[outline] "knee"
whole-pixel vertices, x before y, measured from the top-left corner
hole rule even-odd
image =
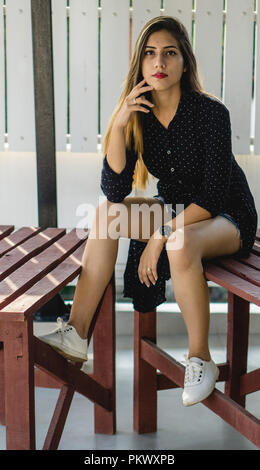
[[[194,230],[185,228],[179,237],[173,240],[169,239],[165,246],[170,266],[171,266],[176,270],[184,271],[188,269],[192,266],[195,261],[201,260],[199,255],[198,248],[196,241],[196,236]]]

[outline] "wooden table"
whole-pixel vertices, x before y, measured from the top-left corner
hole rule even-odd
[[[48,228],[44,230],[37,227],[24,227],[16,231],[13,226],[0,226],[0,339],[1,343],[0,356],[0,423],[6,425],[6,449],[35,449],[35,408],[34,385],[61,387],[57,403],[44,444],[43,449],[57,449],[70,406],[75,390],[94,402],[95,412],[95,432],[113,434],[116,430],[115,384],[115,284],[113,275],[96,310],[92,325],[93,335],[93,352],[94,364],[93,375],[83,372],[78,364],[69,361],[33,335],[33,314],[81,272],[81,260],[88,234],[87,230],[83,239],[78,237],[75,229],[68,232],[61,228]]]

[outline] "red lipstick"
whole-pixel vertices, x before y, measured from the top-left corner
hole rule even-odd
[[[168,74],[161,73],[157,73],[152,76],[155,78],[162,79],[168,76],[166,75]]]

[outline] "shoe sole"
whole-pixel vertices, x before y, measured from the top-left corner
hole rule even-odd
[[[70,360],[74,362],[86,362],[88,359],[88,357],[83,358],[82,356],[76,356],[69,353],[65,350],[60,348],[59,347],[48,342],[42,340],[44,343],[50,346],[55,350],[61,355],[65,358]],[[41,339],[40,337],[39,339]]]
[[[208,394],[205,396],[196,401],[187,403],[183,402],[183,405],[186,407],[194,405],[201,402],[210,396],[211,394],[214,390],[216,382],[219,376],[219,368],[216,374],[215,381],[214,385]]]

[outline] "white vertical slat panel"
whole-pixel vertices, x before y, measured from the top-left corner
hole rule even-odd
[[[53,40],[53,57],[54,79],[54,89],[55,111],[55,123],[56,151],[62,151],[66,150],[67,117],[67,27],[66,4],[66,0],[54,0],[52,3],[52,18]]]
[[[251,108],[252,80],[253,35],[254,4],[254,0],[228,0],[227,4],[226,23],[226,49],[224,83],[224,102],[230,111],[232,124],[233,151],[238,154],[248,154],[250,150],[250,130]]]
[[[101,134],[104,136],[111,115],[120,97],[123,87],[123,83],[128,71],[129,65],[129,0],[102,0],[101,27]]]
[[[4,62],[4,29],[3,6],[3,1],[1,1],[0,4],[0,151],[3,150],[4,146],[5,121],[5,93]]]
[[[98,5],[97,0],[71,0],[70,3],[70,116],[71,150],[75,152],[95,152],[97,148],[98,122]]]
[[[223,0],[199,0],[197,3],[195,25],[195,45],[194,49],[198,63],[198,66],[203,85],[205,90],[221,98],[221,79],[222,57],[222,42],[223,20]]]
[[[192,28],[192,0],[174,0],[176,1],[168,0],[164,0],[164,15],[171,16],[175,17],[176,18],[184,24],[185,28],[186,28],[190,38],[191,38]]]
[[[7,73],[8,85],[7,89],[8,117],[8,136],[9,150],[16,151],[35,151],[35,123],[34,100],[33,66],[32,45],[31,14],[30,0],[19,0],[19,2],[15,2],[11,0],[6,0],[6,21],[7,43]]]
[[[255,68],[256,66],[255,75],[255,123],[254,136],[255,134],[254,141],[254,152],[256,155],[260,155],[260,11],[259,13],[260,7],[258,7],[257,17],[256,30],[256,49],[255,53],[256,61]]]
[[[146,23],[151,19],[157,16],[160,16],[162,12],[160,10],[161,4],[161,0],[133,0],[133,11],[132,42],[132,49],[133,51],[137,39],[141,30]]]

